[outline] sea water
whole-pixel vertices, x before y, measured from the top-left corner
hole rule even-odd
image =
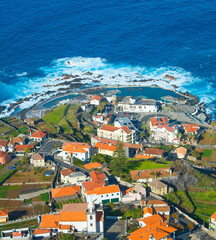
[[[216,2],[200,0],[196,1],[175,0],[147,1],[143,0],[131,1],[127,0],[123,1],[112,0],[108,1],[96,0],[92,1],[86,0],[75,1],[67,0],[62,1],[56,0],[37,1],[33,0],[26,1],[22,0],[0,0],[0,22],[1,26],[0,37],[0,103],[5,105],[34,93],[41,93],[46,91],[44,84],[54,84],[56,78],[65,73],[81,75],[85,72],[91,71],[96,76],[101,75],[100,84],[110,84],[131,85],[132,81],[138,79],[156,79],[157,83],[153,81],[143,82],[146,86],[154,84],[173,90],[172,83],[167,83],[164,78],[167,73],[177,78],[175,84],[180,91],[188,91],[198,96],[200,100],[206,103],[208,112],[215,116],[216,108],[215,88],[216,58]],[[40,100],[50,96],[44,96],[27,101],[20,105],[21,109],[28,107]],[[83,84],[93,84],[88,78]],[[55,86],[50,89],[58,91]],[[141,81],[133,84],[140,85]],[[70,66],[66,63],[70,60]]]

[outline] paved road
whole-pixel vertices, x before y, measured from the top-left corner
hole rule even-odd
[[[120,239],[121,235],[124,235],[125,233],[125,220],[105,220],[104,229],[104,233],[105,231],[104,237],[108,239],[109,240],[115,240]]]
[[[43,155],[44,154],[46,156],[51,155],[52,152],[55,147],[56,149],[57,144],[59,149],[60,147],[61,149],[63,142],[59,140],[48,140],[42,148],[40,148],[40,150],[38,152]]]
[[[14,164],[18,162],[20,159],[21,158],[17,157],[13,159],[8,163],[7,163],[4,167],[0,172],[0,177],[9,172],[10,171],[12,170],[8,168],[11,166],[16,166]]]

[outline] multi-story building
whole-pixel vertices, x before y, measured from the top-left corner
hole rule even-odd
[[[168,192],[168,186],[162,182],[157,179],[154,179],[152,182],[148,183],[149,188],[150,186],[151,192],[152,192],[159,195],[166,195]]]
[[[9,217],[8,216],[8,212],[5,210],[0,210],[0,223],[4,223],[8,221]]]
[[[39,131],[34,132],[30,135],[30,139],[34,141],[40,142],[44,142],[47,138],[47,134],[41,131],[42,130],[37,130]]]
[[[135,132],[134,130],[130,130],[127,126],[120,127],[116,127],[108,125],[103,124],[100,128],[97,129],[97,135],[98,137],[111,139],[123,142],[132,143],[136,142],[135,141]]]
[[[156,112],[157,112],[158,109],[156,100],[150,99],[145,99],[137,98],[139,99],[134,99],[130,97],[125,97],[122,102],[119,102],[118,105],[118,111],[121,112],[138,113]]]
[[[35,167],[45,167],[45,157],[38,153],[34,153],[36,154],[33,154],[32,158],[30,159],[30,163]]]
[[[68,160],[72,158],[73,157],[77,158],[83,161],[87,161],[90,159],[91,155],[91,151],[92,147],[88,144],[87,143],[75,142],[64,142],[62,147],[62,151],[58,154],[58,156],[63,157],[64,160]]]
[[[211,215],[210,219],[210,223],[209,224],[210,228],[216,230],[216,211],[215,213]]]
[[[100,106],[99,105],[103,98],[102,97],[98,95],[93,95],[95,96],[91,97],[89,101],[88,100],[89,104],[94,105]]]
[[[0,151],[6,152],[7,150],[8,141],[4,139],[1,139],[0,142]]]

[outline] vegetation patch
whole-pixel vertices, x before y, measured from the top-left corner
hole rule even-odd
[[[45,193],[40,195],[40,200],[42,201],[49,202],[49,193]]]
[[[52,112],[47,113],[43,118],[43,120],[49,124],[57,124],[63,117],[65,113],[65,111],[67,107],[67,105],[63,105],[59,106],[51,111]]]
[[[210,157],[212,153],[212,150],[208,149],[205,149],[202,154],[202,157]]]
[[[169,167],[169,166],[170,161],[169,163],[168,161],[164,163],[157,163],[153,161],[147,160],[141,160],[143,161],[135,160],[129,160],[128,163],[128,169],[131,170],[142,170],[147,169],[164,168]]]

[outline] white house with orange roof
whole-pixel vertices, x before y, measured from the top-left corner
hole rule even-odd
[[[105,186],[97,187],[89,191],[85,191],[85,193],[84,195],[87,202],[89,202],[91,198],[92,199],[94,203],[99,204],[105,204],[111,202],[120,202],[121,200],[121,192],[118,185],[107,185],[109,186]]]
[[[110,124],[113,118],[113,115],[111,114],[97,113],[99,114],[96,114],[92,116],[92,120],[98,122],[96,123],[105,124]]]
[[[8,219],[9,219],[7,210],[0,210],[0,223],[4,223],[8,221]]]
[[[151,118],[150,121],[151,137],[156,141],[162,141],[177,144],[181,141],[180,140],[177,135],[179,131],[178,128],[179,127],[175,124],[168,124],[168,119],[166,118],[158,117],[156,118]]]
[[[210,223],[209,224],[210,228],[216,230],[216,212],[212,214],[210,218]]]
[[[97,150],[97,153],[105,155],[113,156],[116,148],[116,146],[109,143],[103,143],[99,142],[95,144],[94,149]]]
[[[182,124],[182,126],[184,130],[186,135],[191,134],[198,134],[199,130],[200,130],[200,126],[197,124]]]
[[[142,239],[145,240],[175,240],[176,238],[176,233],[177,229],[171,226],[164,222],[163,218],[158,214],[154,214],[156,215],[151,215],[139,220],[139,223],[141,227],[133,232],[132,231],[128,237],[127,235],[127,239],[132,240]]]
[[[132,143],[134,143],[136,139],[135,138],[135,130],[131,130],[126,126],[121,127],[117,127],[109,125],[104,124],[99,128],[97,130],[97,135],[98,137],[111,139],[123,142]]]
[[[186,157],[187,153],[187,149],[183,147],[179,147],[178,149],[177,147],[174,153],[175,157],[180,158],[178,159],[182,159]]]
[[[47,138],[47,134],[43,132],[40,130],[34,132],[30,135],[30,139],[34,141],[40,142],[44,142]]]
[[[90,178],[88,177],[84,174],[84,173],[80,171],[76,171],[75,169],[71,168],[65,168],[67,169],[63,169],[60,171],[61,183],[65,184],[69,183],[75,185],[73,184],[78,185],[82,185],[80,184],[84,181],[86,181]]]
[[[88,100],[89,104],[94,105],[100,106],[99,105],[103,98],[102,97],[98,95],[93,95],[95,96],[91,97],[89,101]]]
[[[72,233],[76,231],[80,232],[95,233],[104,233],[104,215],[102,207],[97,207],[90,199],[89,203],[80,203],[64,204],[62,209],[59,214],[46,215],[42,215],[40,219],[39,225],[39,229],[50,229],[51,233],[55,231],[59,232],[68,233]]]
[[[77,158],[83,161],[87,161],[90,159],[91,155],[92,149],[91,145],[87,144],[88,143],[76,142],[64,142],[62,147],[62,151],[57,155],[61,157],[65,160],[70,160],[72,156],[73,157]]]

